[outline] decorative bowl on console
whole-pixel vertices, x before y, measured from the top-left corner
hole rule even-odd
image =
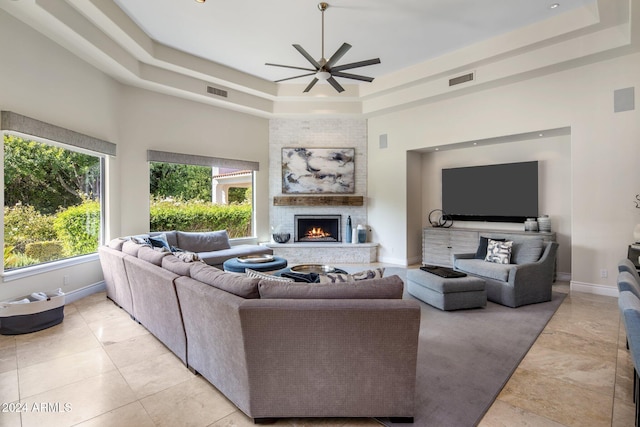
[[[286,233],[282,232],[283,233],[273,233],[272,236],[273,240],[277,243],[287,243],[290,239],[290,233]]]

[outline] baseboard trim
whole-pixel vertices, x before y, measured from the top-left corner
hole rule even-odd
[[[380,257],[380,255],[378,258],[378,262],[382,263],[386,263],[399,265],[402,266],[406,266],[410,265],[407,259],[401,259],[385,257]]]
[[[570,281],[570,292],[579,292],[598,295],[614,297],[618,297],[619,293],[616,287],[573,281]]]
[[[101,292],[105,290],[106,286],[104,281],[101,281],[82,288],[73,290],[69,292],[65,292],[65,304],[71,303],[95,293]]]

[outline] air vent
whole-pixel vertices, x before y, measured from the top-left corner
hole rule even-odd
[[[224,97],[228,97],[228,92],[225,90],[209,86],[207,86],[207,92],[214,95]]]
[[[449,86],[454,86],[456,85],[474,80],[474,73],[472,72],[467,74],[456,77],[449,80]]]

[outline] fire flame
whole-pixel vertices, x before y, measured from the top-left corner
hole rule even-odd
[[[322,228],[318,227],[314,227],[307,231],[306,236],[307,238],[314,239],[326,237],[330,237],[332,235],[329,233],[325,232]]]

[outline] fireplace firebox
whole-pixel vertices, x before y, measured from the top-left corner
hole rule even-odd
[[[342,242],[341,225],[341,215],[294,215],[294,242]]]

